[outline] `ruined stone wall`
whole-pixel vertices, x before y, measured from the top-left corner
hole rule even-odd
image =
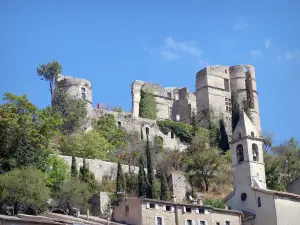
[[[180,121],[191,125],[192,119],[193,112],[196,116],[196,98],[195,94],[188,92],[190,91],[186,88],[180,88],[178,94],[179,94],[178,107],[179,111]]]
[[[174,134],[173,139],[170,131],[167,135],[163,134],[159,129],[157,125],[155,120],[147,119],[136,117],[134,117],[131,113],[127,113],[123,112],[122,113],[100,109],[94,109],[90,111],[90,115],[89,116],[91,120],[94,119],[99,118],[104,115],[107,114],[111,114],[115,116],[116,122],[118,125],[122,127],[127,133],[136,132],[140,133],[142,130],[144,138],[146,138],[147,131],[149,134],[149,140],[153,140],[155,136],[158,136],[162,138],[163,142],[163,147],[166,148],[183,150],[186,149],[186,145],[180,142],[180,141]],[[89,128],[90,130],[91,128],[91,123]]]
[[[70,76],[64,76],[60,75],[56,82],[56,86],[57,88],[61,88],[65,90],[67,94],[76,98],[86,99],[88,103],[88,107],[92,107],[92,89],[91,82],[85,79],[78,78],[74,78]]]

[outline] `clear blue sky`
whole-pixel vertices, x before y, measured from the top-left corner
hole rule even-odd
[[[263,131],[275,133],[275,139],[279,142],[294,136],[300,140],[299,98],[300,80],[299,66],[300,62],[300,4],[299,0],[248,1],[226,0],[199,0],[179,1],[163,0],[141,1],[87,0],[83,1],[69,0],[34,0],[0,0],[0,64],[1,68],[0,93],[11,92],[19,95],[27,93],[31,101],[42,108],[51,103],[47,83],[40,80],[36,74],[36,67],[40,64],[56,59],[63,65],[63,74],[75,77],[80,77],[90,80],[93,86],[93,101],[95,106],[97,102],[123,107],[128,112],[131,107],[131,82],[136,79],[149,81],[167,86],[186,86],[194,92],[196,72],[208,64],[232,65],[246,63],[256,67],[262,126]]]

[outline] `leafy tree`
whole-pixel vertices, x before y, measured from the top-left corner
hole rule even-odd
[[[77,178],[78,176],[77,166],[76,161],[76,157],[74,156],[72,156],[71,172],[71,177],[73,178]]]
[[[153,94],[153,91],[149,89],[145,89],[147,90],[141,90],[141,97],[139,105],[139,116],[143,118],[151,119],[155,120],[157,117],[157,105],[155,97]]]
[[[73,151],[72,154],[73,154],[77,157],[85,157],[93,159],[95,158],[104,160],[108,160],[109,158],[109,151],[113,148],[111,144],[111,143],[96,130],[92,130],[87,133],[82,133],[76,134],[72,140],[72,147]]]
[[[53,114],[51,108],[40,110],[28,100],[27,95],[19,96],[9,93],[5,93],[3,100],[6,102],[0,106],[0,168],[6,171],[19,167],[30,165],[44,169],[49,151],[48,151],[50,140],[52,136],[61,124],[61,119],[57,114]]]
[[[143,157],[140,157],[139,160],[139,166],[138,183],[138,196],[141,197],[147,197],[147,193],[148,185],[147,179],[145,171],[145,166],[144,162]]]
[[[13,206],[15,214],[21,213],[38,214],[46,210],[47,208],[47,201],[49,198],[49,190],[46,186],[44,175],[41,171],[37,169],[32,167],[22,168],[13,170],[9,172],[5,173],[0,176],[0,209],[9,206]]]
[[[134,173],[127,173],[125,174],[126,184],[126,194],[128,194],[128,195],[133,197],[137,197],[138,195],[137,190],[138,192],[138,175]]]
[[[55,104],[53,96],[55,87],[55,82],[62,71],[62,67],[58,62],[54,60],[55,61],[50,62],[46,64],[41,64],[37,69],[37,75],[41,77],[42,80],[45,80],[49,82],[50,87],[49,91],[50,90],[52,106],[56,105]]]
[[[70,214],[74,213],[73,212],[73,208],[78,208],[81,212],[86,213],[86,210],[91,208],[90,207],[89,200],[92,196],[92,192],[91,192],[88,184],[79,180],[78,178],[74,178],[63,184],[58,193],[56,194],[55,199],[57,202],[58,207],[64,210]]]
[[[147,192],[147,197],[153,199],[157,198],[156,197],[156,192],[154,182],[154,178],[153,163],[153,159],[152,152],[150,146],[149,140],[149,136],[147,135],[146,149],[147,165],[147,179],[149,183],[148,185]]]
[[[94,122],[94,129],[99,132],[100,135],[107,139],[107,140],[111,145],[111,150],[114,150],[120,148],[120,149],[125,148],[127,144],[126,140],[127,136],[126,132],[119,128],[116,124],[115,118],[114,116],[110,114],[106,114]]]
[[[171,192],[170,192],[166,177],[166,176],[164,173],[161,177],[161,186],[160,190],[161,188],[160,198],[161,200],[170,201],[171,199]]]
[[[118,162],[117,171],[116,187],[116,191],[117,193],[120,192],[124,192],[126,189],[126,182],[125,177],[123,173],[122,166],[120,162]]]
[[[60,158],[56,155],[50,155],[48,158],[47,162],[46,175],[46,184],[50,189],[53,193],[54,192],[58,191],[60,187],[70,176],[70,169],[67,163],[61,158]]]
[[[87,104],[86,100],[76,98],[67,94],[64,89],[58,88],[56,88],[53,93],[53,99],[54,105],[52,106],[54,111],[55,112],[60,115],[63,119],[63,123],[61,129],[62,130],[64,134],[69,134],[74,132],[81,128],[84,122],[87,115],[87,109],[86,104]]]
[[[188,149],[185,160],[186,164],[186,172],[190,175],[194,175],[195,178],[198,177],[204,181],[205,185],[205,190],[208,191],[211,180],[216,176],[216,172],[220,169],[222,163],[222,159],[220,156],[220,150],[210,147],[203,139],[196,136],[191,144]]]

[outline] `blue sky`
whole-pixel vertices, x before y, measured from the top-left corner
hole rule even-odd
[[[223,0],[158,1],[90,0],[83,1],[69,0],[53,0],[49,1],[33,0],[0,0],[0,64],[1,68],[0,93],[11,92],[19,95],[27,93],[31,101],[41,107],[47,106],[50,102],[48,84],[37,77],[36,72],[37,65],[56,59],[63,65],[63,74],[75,77],[80,77],[90,80],[93,86],[93,104],[104,103],[114,106],[121,106],[128,112],[131,107],[131,82],[135,79],[149,81],[167,86],[185,86],[194,92],[196,72],[208,64],[234,65],[239,64],[250,64],[255,65],[263,131],[274,133],[277,143],[294,136],[300,140],[299,98],[300,70],[300,32],[299,28],[300,16],[300,3],[296,0],[251,1]]]

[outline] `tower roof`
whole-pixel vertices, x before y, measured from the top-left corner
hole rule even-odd
[[[234,131],[232,136],[232,140],[233,142],[241,138],[241,137],[250,136],[255,137],[259,137],[259,133],[247,115],[244,111],[241,111],[240,113],[240,117],[237,125]]]

